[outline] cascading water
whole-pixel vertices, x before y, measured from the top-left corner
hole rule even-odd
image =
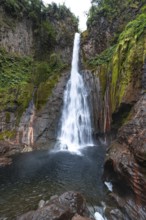
[[[58,136],[59,144],[59,146],[58,144],[60,150],[68,150],[72,152],[78,152],[78,150],[86,146],[90,146],[93,145],[92,134],[91,123],[89,109],[87,99],[87,92],[84,83],[83,79],[78,70],[79,55],[80,39],[80,34],[76,33],[75,35],[73,53],[72,64],[71,75],[69,80],[67,83],[66,89],[64,95],[64,102],[61,120],[61,128]]]

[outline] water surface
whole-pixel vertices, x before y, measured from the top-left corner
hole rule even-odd
[[[101,146],[87,147],[82,151],[82,155],[72,154],[66,151],[56,152],[50,152],[46,150],[27,153],[15,156],[13,159],[13,164],[4,168],[0,168],[0,217],[2,218],[6,217],[9,219],[15,219],[15,217],[29,210],[36,209],[38,205],[38,203],[41,199],[48,200],[51,196],[56,194],[60,195],[62,193],[66,191],[72,190],[81,192],[86,198],[88,203],[94,205],[99,205],[102,200],[104,199],[103,184],[101,180],[103,169],[103,164],[105,152],[105,145],[99,145]]]

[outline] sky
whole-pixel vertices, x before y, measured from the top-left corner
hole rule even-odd
[[[58,4],[62,4],[65,3],[65,4],[69,9],[70,7],[71,12],[73,12],[78,18],[79,16],[79,29],[82,31],[86,30],[86,21],[87,19],[86,12],[88,12],[90,7],[91,7],[91,0],[43,0],[43,1],[46,5],[47,3],[50,4],[52,2],[54,2]]]

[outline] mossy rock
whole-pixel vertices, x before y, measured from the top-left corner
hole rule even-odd
[[[5,115],[5,119],[6,123],[9,123],[11,118],[10,113],[11,112],[6,112]]]
[[[141,74],[142,67],[144,63],[145,51],[146,47],[145,43],[146,33],[145,29],[146,25],[146,15],[142,14],[141,14],[133,21],[129,23],[126,27],[124,32],[120,35],[116,50],[114,54],[112,59],[113,61],[112,74],[111,93],[112,107],[112,111],[114,112],[116,108],[120,105],[128,87],[129,83],[136,77],[140,84],[140,77],[137,76],[137,73]]]
[[[0,141],[13,139],[16,135],[16,130],[11,130],[13,131],[7,130],[0,133]]]
[[[117,44],[109,48],[94,58],[90,60],[88,64],[89,64],[90,68],[98,72],[98,75],[100,79],[101,86],[102,94],[103,98],[106,90],[106,87],[110,85],[110,95],[111,109],[114,113],[120,105],[128,89],[132,82],[136,79],[136,83],[135,88],[138,87],[140,88],[142,73],[142,69],[144,62],[146,58],[146,14],[144,13],[137,16],[136,19],[128,23],[125,29],[119,37]]]
[[[51,96],[53,88],[54,88],[58,81],[60,77],[60,75],[58,74],[56,74],[52,76],[45,82],[40,83],[40,84],[35,94],[35,105],[38,110],[41,109],[44,104],[46,104],[47,101],[50,96]]]

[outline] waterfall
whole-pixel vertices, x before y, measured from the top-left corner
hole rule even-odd
[[[73,53],[72,62],[71,75],[69,80],[68,80],[64,94],[64,101],[61,120],[61,128],[58,135],[58,139],[59,143],[57,145],[60,150],[67,150],[73,152],[78,152],[79,149],[81,149],[86,146],[90,146],[93,145],[92,134],[90,115],[87,99],[87,93],[83,79],[81,75],[78,70],[79,55],[80,39],[80,34],[76,33],[75,35]]]

